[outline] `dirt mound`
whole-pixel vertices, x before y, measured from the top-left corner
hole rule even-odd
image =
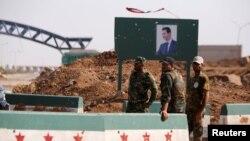
[[[109,102],[115,95],[117,91],[117,57],[115,52],[106,52],[102,54],[94,57],[90,57],[82,59],[80,59],[73,63],[66,65],[60,67],[55,70],[54,71],[48,68],[41,72],[40,76],[35,79],[31,84],[27,85],[18,85],[11,90],[15,93],[20,93],[41,94],[52,95],[75,96],[82,96],[84,100],[87,110],[92,110],[92,106],[94,108],[99,104],[103,104]],[[128,74],[124,74],[124,78],[128,78]],[[103,112],[106,112],[105,108]],[[91,106],[91,109],[88,107]],[[124,79],[124,83],[126,82]]]
[[[218,123],[219,119],[220,111],[222,106],[227,103],[249,103],[250,99],[250,89],[245,87],[246,86],[238,86],[231,83],[224,83],[220,81],[216,82],[213,82],[212,85],[211,89],[210,94],[209,104],[211,105],[211,113],[213,117],[211,122],[214,123]]]
[[[217,61],[209,61],[207,62],[208,66],[215,67],[219,67],[217,66],[224,67],[249,67],[250,65],[250,56],[246,56],[248,57],[244,57],[235,59],[225,59]]]
[[[59,67],[55,70],[47,68],[29,85],[19,85],[13,88],[12,92],[19,93],[42,94],[52,95],[81,96],[84,100],[85,110],[91,112],[122,112],[122,104],[123,100],[127,99],[127,93],[129,77],[132,69],[133,69],[133,62],[130,60],[125,61],[123,65],[122,80],[122,97],[114,98],[117,92],[118,69],[117,56],[114,52],[105,52],[97,56],[80,59],[70,64]],[[209,105],[211,103],[211,112],[214,117],[213,120],[214,123],[218,122],[220,108],[224,103],[229,103],[250,102],[250,91],[248,87],[244,86],[238,86],[230,83],[213,80],[211,80],[211,88]],[[235,74],[241,77],[242,76],[249,73],[248,65],[243,66],[238,64],[238,60],[230,60],[230,62],[235,65],[222,65],[229,61],[225,60],[217,63],[215,62],[208,62],[206,65],[205,70],[209,76],[223,74]],[[158,61],[146,61],[145,65],[145,69],[151,72],[155,78],[159,87],[160,81],[161,63]],[[176,67],[183,75],[185,78],[185,62],[177,62]],[[159,100],[161,94],[159,88],[157,99]]]
[[[0,80],[5,80],[8,79],[3,76],[5,75],[0,74]]]

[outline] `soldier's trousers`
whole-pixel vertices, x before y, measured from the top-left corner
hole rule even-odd
[[[126,109],[126,113],[145,113],[149,111],[149,110],[147,107],[146,109],[144,105],[146,104],[142,103],[136,103],[128,102],[127,108]]]
[[[188,125],[189,131],[189,135],[192,131],[193,133],[193,140],[196,141],[202,141],[203,129],[202,123],[202,119],[197,121],[196,119],[195,121],[195,113],[197,112],[193,111],[189,111],[185,114],[187,114]]]

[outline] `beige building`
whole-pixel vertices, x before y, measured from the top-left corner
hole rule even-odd
[[[226,59],[241,58],[242,50],[242,46],[240,45],[199,45],[198,48],[198,55],[203,56],[205,60],[212,61],[216,61],[224,59]]]

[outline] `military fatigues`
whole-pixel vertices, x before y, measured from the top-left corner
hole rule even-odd
[[[202,141],[203,128],[202,125],[202,120],[197,121],[196,119],[195,121],[195,115],[201,104],[203,98],[203,94],[204,90],[209,90],[209,80],[207,76],[207,75],[202,72],[201,72],[199,76],[197,76],[191,77],[190,82],[188,89],[188,93],[187,104],[186,112],[188,120],[189,133],[193,131],[193,133],[194,141]]]
[[[5,96],[4,87],[3,89],[0,85],[0,110],[9,110],[9,104],[6,100]]]
[[[152,104],[156,97],[157,93],[157,86],[155,82],[154,78],[151,73],[147,72],[141,73],[143,74],[138,74],[134,69],[131,74],[130,79],[128,91],[128,103],[126,111],[128,113],[139,113],[148,112],[148,108],[145,108],[145,104],[147,103],[150,105]],[[148,90],[152,91],[151,92],[150,98],[148,95]]]
[[[180,73],[179,73],[175,70],[174,70],[170,72],[163,72],[161,75],[161,82],[160,86],[162,94],[161,99],[161,103],[163,106],[167,102],[169,103],[167,111],[170,113],[184,113],[185,111],[185,94],[184,96],[185,88],[185,84],[182,77]]]

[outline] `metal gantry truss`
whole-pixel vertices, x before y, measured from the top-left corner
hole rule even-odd
[[[58,35],[45,30],[34,27],[27,25],[13,22],[4,20],[0,20],[0,34],[3,34],[17,37],[26,39],[40,43],[51,47],[59,50],[60,51],[64,50],[79,49],[85,49],[89,44],[92,39],[91,37],[83,38],[69,38]]]

